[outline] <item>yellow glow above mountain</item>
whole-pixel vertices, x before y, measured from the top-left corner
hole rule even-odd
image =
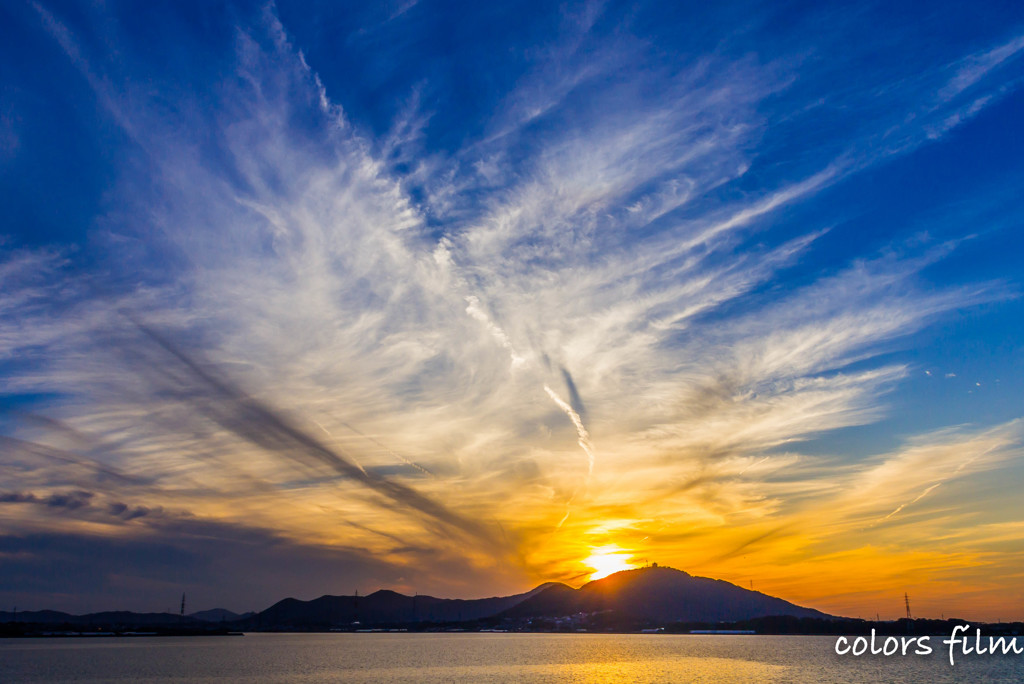
[[[619,547],[612,545],[592,548],[592,554],[582,562],[595,571],[589,577],[590,581],[601,579],[619,571],[632,569],[636,566],[629,562],[630,554],[622,551]]]

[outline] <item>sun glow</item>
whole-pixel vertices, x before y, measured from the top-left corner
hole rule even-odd
[[[583,564],[595,570],[589,577],[590,581],[601,579],[619,571],[632,569],[636,567],[628,562],[631,555],[614,546],[605,546],[592,549],[592,554],[583,560]]]

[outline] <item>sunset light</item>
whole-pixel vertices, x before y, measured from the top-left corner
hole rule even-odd
[[[630,554],[621,551],[618,547],[612,545],[592,549],[593,553],[582,562],[595,570],[589,577],[590,581],[601,579],[619,571],[632,569],[636,566],[629,563]]]
[[[555,582],[549,606],[523,620],[602,612],[591,597],[643,581],[701,587],[700,577],[740,586],[739,602],[772,596],[824,615],[890,621],[912,617],[994,622],[1024,619],[1024,403],[1024,116],[1024,2],[845,3],[582,1],[559,3],[262,0],[16,1],[0,2],[0,207],[0,625],[26,623],[24,612],[169,611],[227,611],[240,616],[284,601],[345,595],[316,629],[454,623],[503,615],[519,598],[469,611],[433,601],[518,597]],[[701,601],[644,599],[644,610],[696,610]],[[362,601],[379,590],[401,593],[392,614]],[[302,630],[276,610],[253,627]],[[584,591],[579,586],[631,568],[637,571]],[[538,621],[556,631],[592,626]]]

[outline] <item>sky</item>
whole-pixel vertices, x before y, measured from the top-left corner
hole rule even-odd
[[[433,2],[62,2],[9,0],[0,6],[0,325],[0,610],[172,610],[185,591],[192,609],[260,610],[281,599],[379,590],[467,598],[518,593],[550,580],[577,586],[608,571],[655,562],[845,616],[900,618],[907,593],[915,616],[1024,620],[1024,407],[1019,389],[1024,381],[1024,6],[1014,2],[453,3]]]

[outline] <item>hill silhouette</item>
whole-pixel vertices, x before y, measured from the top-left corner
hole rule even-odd
[[[228,610],[220,608],[217,608],[208,610],[191,613],[188,617],[207,622],[230,622],[235,621],[249,617],[255,613],[251,612],[247,612],[243,614],[238,614]]]
[[[359,625],[388,625],[430,622],[460,622],[477,620],[495,615],[548,588],[547,583],[528,592],[511,596],[476,599],[446,599],[423,595],[410,596],[389,590],[380,590],[366,596],[341,596],[325,595],[310,601],[287,598],[259,613],[237,623],[247,629],[327,629],[333,627]]]
[[[188,616],[184,617],[171,613],[139,613],[128,611],[105,611],[79,615],[74,615],[63,612],[48,610],[21,611],[17,613],[0,611],[0,623],[18,622],[45,625],[55,625],[64,624],[144,627],[153,626],[189,626],[201,624],[201,620]]]

